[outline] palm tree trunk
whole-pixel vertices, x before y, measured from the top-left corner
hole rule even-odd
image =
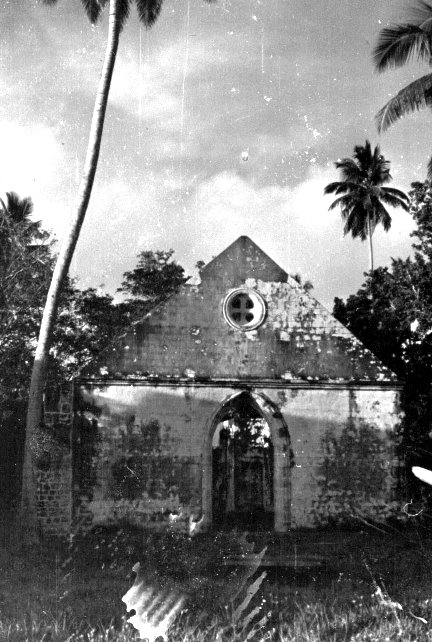
[[[30,383],[25,442],[21,502],[21,521],[27,533],[34,537],[37,532],[36,483],[32,452],[32,441],[35,436],[35,432],[42,423],[43,395],[48,355],[52,339],[54,325],[61,289],[69,268],[88,206],[96,172],[111,81],[117,53],[120,33],[119,8],[121,0],[110,0],[108,37],[105,56],[94,107],[82,180],[79,187],[76,210],[70,221],[69,229],[64,238],[53,274],[43,314]]]
[[[369,245],[370,267],[370,271],[374,271],[374,263],[373,246],[372,237],[373,233],[371,225],[370,217],[368,215],[367,222],[368,235]]]

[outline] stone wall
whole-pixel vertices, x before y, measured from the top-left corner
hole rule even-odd
[[[44,429],[35,435],[34,450],[37,475],[37,509],[39,522],[42,530],[46,535],[67,536],[70,532],[72,516],[72,456],[71,439],[73,420],[73,386],[65,386],[60,390],[52,390],[50,398],[45,401],[44,416]]]
[[[219,409],[242,388],[227,385],[182,383],[142,384],[82,382],[79,388],[74,444],[74,505],[75,519],[88,525],[127,522],[157,529],[169,524],[186,529],[190,515],[197,519],[202,516],[202,500],[211,475],[209,453],[209,435]],[[248,390],[261,402],[265,413],[266,403],[276,419],[288,427],[291,452],[282,452],[282,442],[276,447],[275,462],[285,467],[284,474],[290,477],[282,482],[289,499],[283,515],[275,516],[280,530],[360,519],[382,520],[397,512],[399,507],[395,501],[395,442],[400,419],[397,390],[373,386],[294,386],[289,384],[273,386],[268,384]]]
[[[349,520],[382,519],[398,509],[394,501],[395,474],[395,444],[400,422],[398,398],[400,388],[393,374],[318,302],[247,237],[241,237],[202,270],[200,282],[185,287],[135,325],[81,375],[78,384],[73,442],[73,506],[75,522],[84,524],[129,522],[158,528],[170,523],[186,529],[190,515],[211,523],[212,483],[212,454],[211,437],[218,414],[231,397],[246,389],[260,408],[272,432],[273,451],[275,528],[306,527]],[[227,313],[231,301],[238,295],[238,289],[259,303],[259,322],[248,328],[234,324]]]
[[[291,527],[314,526],[329,523],[367,520],[380,521],[398,514],[400,507],[396,495],[398,464],[396,453],[400,433],[402,417],[399,406],[399,394],[396,390],[370,386],[341,388],[301,389],[291,388],[266,390],[266,394],[279,406],[288,426],[294,458],[291,481],[292,495]]]
[[[187,394],[182,395],[183,406],[179,407],[178,396],[159,388],[153,389],[118,385],[99,388],[82,386],[75,423],[74,454],[74,494],[75,520],[85,524],[111,524],[123,521],[155,529],[168,522],[186,525],[190,515],[199,513],[201,498],[200,475],[201,456],[200,445],[187,437],[187,429],[192,421],[191,400]]]
[[[71,525],[71,459],[70,452],[65,451],[60,461],[54,464],[48,469],[39,469],[37,476],[38,480],[37,497],[38,516],[40,525],[43,533],[48,535],[63,536],[69,536]]]
[[[200,380],[230,379],[247,381],[258,380],[358,382],[363,381],[396,381],[395,376],[316,300],[246,237],[241,238],[203,269],[200,283],[185,285],[165,303],[158,306],[143,320],[133,325],[127,333],[95,362],[83,376],[104,376],[108,378],[131,377],[177,378],[188,377]],[[264,300],[265,314],[261,326],[249,331],[243,331],[230,326],[224,315],[224,302],[229,294],[239,287],[256,293]]]
[[[294,282],[286,283],[267,282],[248,279],[237,286],[251,288],[263,296],[267,306],[267,317],[262,326],[249,332],[240,332],[228,326],[222,312],[224,299],[229,289],[217,283],[203,283],[199,286],[185,286],[180,293],[151,313],[147,319],[133,327],[111,351],[107,351],[93,368],[110,376],[171,376],[175,377],[255,379],[274,378],[289,381],[392,381],[396,378],[341,324],[322,306]]]

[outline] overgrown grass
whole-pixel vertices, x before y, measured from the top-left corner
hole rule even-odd
[[[126,609],[121,599],[133,582],[130,573],[134,562],[141,561],[143,578],[163,596],[172,589],[185,595],[184,608],[169,631],[169,640],[183,642],[212,642],[235,639],[245,642],[255,626],[254,640],[279,640],[288,642],[349,641],[432,641],[432,538],[426,529],[397,532],[304,533],[296,535],[297,541],[315,550],[324,550],[327,557],[324,567],[299,571],[270,568],[267,577],[243,610],[238,609],[244,601],[245,591],[235,596],[245,579],[244,569],[222,567],[222,559],[227,553],[238,555],[248,549],[245,541],[238,537],[203,538],[191,541],[173,534],[143,537],[139,534],[122,531],[118,533],[98,532],[91,538],[75,543],[71,548],[51,545],[28,553],[19,552],[10,545],[0,551],[0,640],[15,642],[115,642],[138,640],[138,635],[126,620]],[[245,584],[250,588],[259,574],[259,569]],[[254,610],[255,617],[247,620]]]

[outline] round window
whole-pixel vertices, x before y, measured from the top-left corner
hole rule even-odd
[[[233,327],[237,329],[250,330],[257,328],[264,321],[266,310],[265,303],[262,297],[256,291],[247,289],[238,289],[228,294],[225,299],[223,309],[225,320]]]

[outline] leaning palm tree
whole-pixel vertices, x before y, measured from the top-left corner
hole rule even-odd
[[[120,33],[129,15],[132,0],[81,0],[84,8],[91,22],[95,23],[104,7],[109,3],[109,21],[106,51],[94,107],[82,179],[79,187],[76,208],[71,218],[69,228],[65,236],[59,252],[44,310],[32,373],[29,395],[26,430],[21,507],[21,516],[27,524],[29,532],[36,532],[35,484],[32,460],[31,444],[35,433],[42,421],[42,399],[47,361],[61,289],[67,275],[88,206],[95,176],[101,143],[105,115],[111,80],[115,63]],[[134,0],[140,21],[147,27],[151,27],[158,18],[163,0]],[[46,5],[55,5],[58,0],[42,0]]]
[[[430,66],[432,62],[432,5],[420,0],[412,11],[407,22],[399,25],[392,25],[381,30],[374,52],[374,60],[377,70],[381,72],[389,68],[402,66],[414,60],[426,62]],[[384,131],[402,117],[414,111],[432,106],[432,73],[428,73],[409,84],[392,97],[377,114],[376,119],[379,131]],[[428,163],[427,173],[428,179],[432,179],[432,156]]]
[[[383,186],[391,181],[389,162],[381,155],[379,145],[373,151],[368,140],[364,146],[355,146],[353,158],[345,158],[335,163],[336,168],[341,171],[342,180],[328,184],[323,193],[341,195],[329,206],[330,210],[340,206],[342,218],[344,222],[344,234],[351,233],[353,238],[359,238],[363,241],[369,239],[370,265],[370,271],[374,269],[372,236],[377,225],[381,224],[386,232],[391,228],[391,217],[384,204],[408,210],[409,198],[405,193],[397,189]]]

